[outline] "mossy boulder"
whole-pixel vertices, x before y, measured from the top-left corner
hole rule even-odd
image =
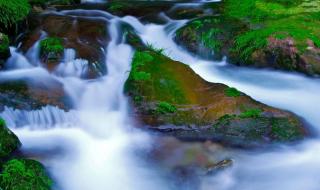
[[[238,1],[236,0],[226,0],[220,3],[214,3],[213,10],[218,10],[218,14],[214,14],[208,17],[202,17],[189,22],[176,32],[175,40],[192,52],[209,59],[221,59],[224,55],[228,58],[230,63],[242,66],[267,67],[289,71],[296,71],[317,77],[320,73],[320,42],[319,19],[320,3],[305,0],[283,1],[251,0]]]
[[[302,139],[307,133],[299,119],[291,113],[270,107],[254,100],[243,93],[235,89],[219,83],[209,83],[193,72],[188,66],[162,55],[160,50],[146,50],[136,52],[133,59],[131,72],[125,85],[125,91],[131,98],[134,108],[133,112],[143,124],[147,124],[151,130],[152,129],[170,134],[184,139],[203,140],[217,140],[227,144],[238,146],[248,146],[255,145],[257,141],[260,144],[267,144],[279,142],[288,142]],[[229,118],[227,122],[221,122],[225,117],[230,115],[234,116]],[[232,131],[229,134],[228,127]]]
[[[21,145],[20,141],[19,140],[16,135],[7,128],[5,122],[1,117],[0,119],[0,160],[4,159],[2,158],[7,158],[10,154],[18,149]]]
[[[2,172],[0,175],[0,187],[4,190],[50,190],[52,186],[53,182],[47,174],[42,164],[34,160],[24,159],[14,159],[9,161],[2,166]]]

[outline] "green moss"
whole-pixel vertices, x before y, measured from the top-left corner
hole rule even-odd
[[[175,113],[177,110],[177,108],[173,105],[167,102],[161,102],[157,104],[156,112],[160,114]]]
[[[69,5],[77,3],[80,3],[80,0],[29,0],[29,3],[32,5],[44,6],[47,5]]]
[[[259,109],[257,109],[251,108],[253,109],[248,109],[240,114],[240,117],[243,118],[256,118],[260,117],[263,111]]]
[[[118,11],[124,8],[125,6],[126,8],[126,4],[121,2],[110,2],[112,3],[108,4],[108,8],[106,8],[110,11]]]
[[[50,37],[45,39],[40,42],[40,48],[41,54],[46,54],[53,53],[57,54],[62,53],[64,49],[63,44],[63,40],[60,38],[54,37]]]
[[[19,148],[21,144],[19,140],[16,135],[9,130],[6,126],[6,125],[5,121],[1,118],[0,119],[0,159],[7,157],[13,152]]]
[[[131,97],[137,96],[142,97],[144,100],[161,102],[180,103],[186,102],[179,82],[175,79],[174,74],[175,71],[168,69],[167,64],[170,64],[166,57],[152,50],[147,50],[145,51],[136,51],[132,61],[132,67],[127,81],[125,85],[125,91],[133,96]]]
[[[306,0],[278,0],[274,1],[268,0],[246,0],[242,1],[232,0],[227,0],[226,5],[225,14],[231,17],[240,19],[250,25],[250,29],[242,34],[237,36],[235,40],[235,46],[233,50],[238,52],[243,60],[247,61],[254,52],[267,46],[268,42],[268,38],[272,36],[277,38],[284,39],[288,37],[293,38],[296,46],[298,47],[300,53],[302,53],[306,50],[307,44],[307,40],[310,40],[314,42],[316,46],[320,47],[320,31],[319,27],[320,22],[317,14],[320,10],[320,2],[314,2],[311,4]]]
[[[8,27],[13,25],[20,21],[22,21],[28,14],[30,10],[30,6],[27,0],[0,0],[0,23],[3,27],[8,28]]]
[[[52,181],[47,175],[43,166],[38,162],[33,160],[23,159],[13,159],[4,164],[2,173],[0,175],[0,187],[4,190],[50,190],[52,185]]]
[[[225,95],[231,97],[239,97],[241,94],[241,92],[237,90],[238,89],[231,87],[229,87],[225,89]]]
[[[5,53],[7,52],[9,48],[9,44],[10,42],[8,36],[4,34],[0,33],[0,55],[1,53]]]

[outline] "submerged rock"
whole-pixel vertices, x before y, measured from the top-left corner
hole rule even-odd
[[[140,121],[151,129],[173,135],[182,139],[195,140],[213,140],[222,142],[229,145],[249,147],[280,142],[288,142],[302,139],[307,133],[299,119],[292,113],[273,108],[256,101],[235,89],[219,83],[209,83],[193,72],[188,66],[176,61],[170,59],[162,54],[162,50],[147,50],[145,51],[137,51],[134,56],[132,63],[132,68],[128,79],[125,85],[125,91],[131,98],[134,108],[133,112]]]
[[[21,145],[21,144],[17,136],[11,131],[6,127],[5,121],[1,118],[0,119],[0,160],[1,160],[8,157],[9,155],[18,149]],[[1,185],[0,187],[2,187]]]
[[[23,39],[21,48],[25,53],[40,38],[42,30],[48,35],[49,39],[60,39],[62,45],[64,49],[71,48],[76,50],[76,58],[88,60],[89,63],[87,72],[82,76],[85,78],[95,78],[106,73],[105,60],[105,53],[107,44],[110,40],[107,31],[107,21],[102,19],[89,19],[82,17],[76,17],[64,15],[46,14],[35,16],[31,19],[38,20],[35,28],[28,32]],[[42,54],[41,59],[49,71],[53,71],[62,60],[63,56],[63,52],[59,52]]]
[[[53,182],[48,176],[42,164],[34,160],[24,159],[14,159],[9,161],[2,166],[2,172],[0,175],[0,187],[4,190],[23,189],[46,190],[50,190],[52,186]]]

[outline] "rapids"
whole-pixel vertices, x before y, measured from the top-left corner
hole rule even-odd
[[[74,108],[67,112],[56,107],[48,106],[38,110],[29,111],[6,108],[0,115],[6,120],[9,127],[17,134],[23,145],[22,150],[28,156],[39,160],[45,165],[56,182],[55,189],[68,190],[96,190],[117,189],[121,190],[178,189],[188,189],[187,181],[183,184],[176,184],[170,175],[147,161],[146,154],[152,147],[154,142],[151,135],[132,126],[132,122],[128,115],[128,102],[123,92],[123,86],[130,69],[130,64],[134,49],[125,43],[120,28],[120,23],[125,22],[132,26],[144,42],[159,48],[163,48],[168,56],[189,65],[193,70],[207,81],[223,83],[235,87],[262,102],[273,106],[291,111],[302,117],[312,126],[317,134],[320,129],[320,115],[318,111],[320,107],[319,91],[320,87],[320,80],[305,77],[301,75],[268,70],[259,70],[235,67],[230,65],[224,61],[218,62],[206,61],[192,55],[176,45],[172,39],[175,30],[187,22],[184,20],[172,20],[164,15],[168,23],[163,25],[152,24],[144,24],[137,18],[130,16],[120,18],[101,11],[77,10],[70,10],[57,13],[90,18],[98,17],[109,21],[108,29],[111,36],[111,40],[106,49],[106,63],[108,74],[97,79],[85,80],[80,78],[81,74],[86,68],[88,60],[76,59],[74,49],[65,50],[65,58],[54,73],[47,72],[38,59],[39,55],[38,42],[29,50],[26,57],[11,46],[12,57],[8,61],[9,69],[0,73],[0,81],[24,79],[29,80],[53,80],[63,84],[65,90],[72,100]],[[310,190],[319,190],[320,158],[320,139],[315,138],[290,147],[279,147],[275,149],[264,151],[249,151],[233,150],[235,163],[232,167],[213,176],[207,176],[200,179],[200,189],[231,190],[267,190],[271,189]]]

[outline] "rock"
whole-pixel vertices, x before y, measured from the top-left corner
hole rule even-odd
[[[307,133],[302,123],[294,114],[274,108],[268,106],[254,100],[243,93],[232,90],[228,86],[217,83],[208,83],[192,71],[188,66],[176,61],[174,61],[161,54],[161,50],[146,50],[136,52],[133,59],[131,72],[125,86],[125,91],[131,98],[134,107],[133,114],[144,124],[148,125],[150,130],[151,129],[187,140],[215,140],[229,145],[247,147],[271,144],[279,142],[292,142],[303,138]]]
[[[6,127],[5,121],[1,118],[0,119],[0,160],[4,160],[3,159],[8,157],[21,146],[21,144],[17,136]]]
[[[52,181],[46,172],[42,164],[34,160],[26,159],[14,159],[7,162],[3,165],[2,173],[0,175],[0,186],[3,190],[24,189],[51,190],[53,182]]]
[[[216,59],[221,60],[225,55],[229,62],[241,66],[249,66],[259,68],[271,68],[304,73],[311,76],[320,76],[320,39],[318,35],[319,32],[316,26],[319,25],[316,13],[317,8],[308,10],[304,10],[307,6],[300,5],[301,1],[289,5],[281,2],[275,2],[278,6],[273,8],[269,8],[262,10],[251,1],[240,4],[235,0],[227,0],[220,3],[214,3],[213,10],[213,14],[192,20],[180,29],[176,31],[175,41],[191,52],[204,58],[209,59]],[[271,2],[265,1],[258,6],[268,7]],[[292,10],[298,10],[306,12],[306,15]],[[285,13],[293,11],[289,16]]]
[[[40,81],[26,81],[20,80],[18,81],[6,81],[0,83],[0,109],[4,109],[4,106],[13,107],[13,108],[26,110],[39,109],[44,106],[49,105],[57,106],[62,109],[67,110],[71,108],[71,102],[66,95],[63,88],[62,84],[55,81],[46,81],[45,84]]]
[[[21,51],[26,52],[40,37],[41,31],[44,31],[51,37],[62,39],[62,44],[65,49],[71,48],[76,50],[76,58],[89,60],[89,67],[87,73],[84,74],[83,78],[96,78],[106,73],[105,58],[105,53],[107,45],[110,40],[107,31],[107,21],[100,19],[88,19],[80,17],[75,17],[63,15],[45,14],[46,15],[35,16],[31,19],[38,19],[37,27],[26,34],[22,41]],[[41,57],[41,59],[47,67],[49,71],[53,71],[61,61],[62,57],[61,55],[55,56],[55,59],[50,59],[45,55]]]

